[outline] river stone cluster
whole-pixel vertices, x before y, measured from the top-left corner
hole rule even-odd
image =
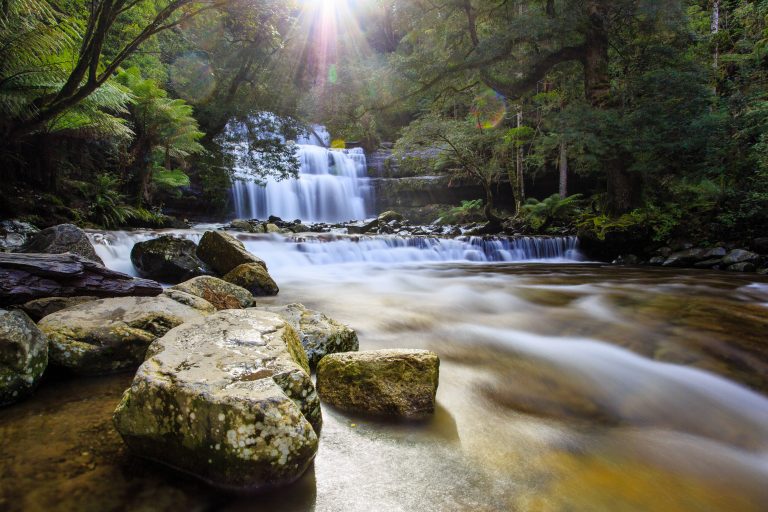
[[[273,313],[251,309],[220,311],[206,318],[187,323],[170,331],[152,345],[132,384],[115,411],[114,419],[117,430],[134,453],[185,471],[220,487],[240,489],[256,489],[290,482],[298,478],[307,468],[316,454],[321,423],[320,403],[309,375],[308,363],[295,331],[284,319]]]
[[[33,391],[48,364],[48,340],[31,319],[23,311],[10,311],[0,310],[0,406],[14,402],[27,396]]]
[[[439,358],[435,353],[425,350],[403,349],[392,349],[334,354],[321,358],[317,370],[317,390],[322,400],[342,410],[384,416],[399,416],[412,419],[423,419],[434,412],[439,376]]]
[[[308,309],[301,304],[290,304],[285,306],[263,307],[259,309],[273,312],[278,314],[288,321],[291,326],[298,332],[302,345],[307,355],[310,367],[314,370],[321,358],[328,354],[343,352],[351,352],[359,350],[359,341],[355,331],[320,312]]]
[[[50,358],[52,363],[78,374],[91,375],[112,373],[137,367],[144,359],[147,348],[152,342],[173,328],[185,322],[200,319],[213,309],[209,304],[201,310],[179,302],[165,295],[156,297],[133,297],[102,299],[85,303],[56,312],[43,318],[39,323],[40,328],[50,339]]]

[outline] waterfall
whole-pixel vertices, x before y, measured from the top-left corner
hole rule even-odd
[[[297,149],[300,165],[299,178],[279,181],[269,177],[263,186],[248,178],[247,169],[236,169],[232,193],[237,218],[256,219],[267,219],[271,214],[287,220],[300,219],[305,222],[338,222],[364,219],[374,214],[373,207],[372,187],[367,176],[366,156],[362,149],[328,149],[319,145],[298,144]],[[320,141],[314,133],[309,139]],[[324,139],[326,132],[320,132]]]

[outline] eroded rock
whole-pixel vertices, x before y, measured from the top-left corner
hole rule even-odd
[[[247,251],[243,243],[231,235],[221,231],[207,231],[201,239],[197,249],[197,256],[220,275],[225,275],[238,266],[247,263],[256,263],[262,265],[266,270],[266,265],[263,261]]]
[[[130,257],[133,264],[140,276],[168,283],[178,283],[200,275],[210,274],[204,263],[196,255],[197,246],[193,241],[168,235],[164,235],[154,239],[137,243],[133,246]]]
[[[87,375],[106,374],[135,368],[144,361],[147,348],[153,341],[167,333],[172,328],[189,321],[201,319],[206,313],[165,296],[156,297],[133,297],[104,299],[82,304],[48,315],[40,321],[39,327],[50,339],[50,362],[79,374]]]
[[[16,402],[32,393],[48,364],[48,340],[31,319],[23,311],[10,311],[0,310],[0,405]]]
[[[279,288],[268,272],[262,265],[254,263],[247,263],[238,266],[224,276],[223,279],[228,282],[239,286],[246,289],[254,296],[273,296],[279,294]]]
[[[126,392],[114,415],[116,427],[131,450],[138,455],[155,460],[192,474],[220,487],[239,489],[254,489],[292,482],[304,473],[316,454],[321,420],[319,400],[308,373],[307,360],[295,332],[285,320],[273,313],[251,309],[221,311],[200,321],[191,322],[172,330],[152,345],[148,359],[141,365],[131,386]]]
[[[177,290],[202,298],[214,306],[217,310],[232,309],[240,309],[250,307],[254,301],[251,292],[235,284],[210,276],[200,276],[171,287],[170,290]]]
[[[424,418],[434,412],[439,375],[439,357],[432,352],[424,350],[399,349],[344,353],[328,355],[321,359],[317,368],[317,390],[322,400],[342,410],[386,416],[398,416],[415,419]]]

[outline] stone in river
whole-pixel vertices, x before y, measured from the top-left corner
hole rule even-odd
[[[308,372],[307,360],[296,333],[284,319],[273,313],[251,309],[220,311],[200,321],[188,323],[171,331],[152,345],[148,359],[140,367],[132,384],[115,411],[115,426],[130,449],[137,455],[158,461],[196,476],[219,487],[241,490],[250,490],[290,483],[300,477],[308,467],[316,454],[321,421],[320,404]]]
[[[206,231],[201,239],[197,249],[197,256],[219,274],[224,275],[228,273],[236,267],[245,263],[256,263],[262,265],[266,270],[266,265],[263,261],[247,251],[243,243],[231,235],[221,231]]]
[[[194,277],[211,273],[196,255],[197,245],[193,241],[168,235],[164,235],[154,239],[137,243],[133,246],[130,257],[133,264],[140,276],[168,283],[177,283]]]
[[[254,296],[273,296],[279,294],[279,288],[266,269],[261,265],[254,263],[245,263],[237,267],[225,275],[223,279],[228,282],[237,285],[246,289]]]
[[[48,340],[31,319],[23,311],[10,311],[0,310],[0,405],[16,402],[32,393],[48,364]]]
[[[171,287],[171,290],[177,290],[200,297],[212,304],[215,308],[220,310],[227,309],[240,309],[250,307],[253,303],[253,296],[251,292],[242,287],[215,277],[209,276],[200,276]]]
[[[69,253],[78,255],[87,259],[103,265],[103,261],[99,257],[90,241],[84,231],[76,226],[71,224],[61,224],[43,230],[30,236],[25,245],[18,251],[24,253],[35,253],[58,254]]]
[[[33,320],[38,321],[47,316],[58,311],[84,303],[100,299],[95,296],[76,296],[74,297],[51,297],[32,300],[18,307],[27,313]]]
[[[165,295],[155,297],[131,297],[104,299],[85,303],[48,315],[40,321],[39,327],[50,339],[50,358],[52,363],[78,374],[87,375],[107,374],[136,368],[143,362],[148,346],[171,329],[186,322],[200,319],[207,313],[176,301]]]
[[[396,349],[333,354],[322,357],[317,368],[317,390],[322,400],[340,409],[353,412],[418,419],[426,417],[434,412],[439,375],[439,357],[432,352],[424,350]]]

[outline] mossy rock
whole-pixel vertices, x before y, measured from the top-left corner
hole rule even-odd
[[[137,243],[133,246],[130,256],[132,262],[141,277],[148,278],[167,283],[178,283],[200,275],[206,275],[211,273],[202,260],[196,256],[197,246],[193,241],[168,235],[164,235],[154,239]]]
[[[300,477],[311,463],[316,453],[322,420],[319,401],[308,372],[306,359],[295,332],[281,317],[272,313],[254,310],[231,310],[216,313],[203,320],[188,323],[171,331],[152,345],[149,357],[139,369],[131,386],[116,409],[114,417],[116,427],[130,449],[137,455],[155,460],[186,472],[222,488],[250,490],[290,483]]]
[[[254,263],[247,263],[238,266],[223,277],[225,281],[239,286],[246,289],[254,296],[273,296],[279,294],[279,289],[277,285],[266,269],[261,265]]]
[[[354,330],[320,312],[307,309],[301,304],[292,304],[284,306],[266,307],[260,309],[276,313],[285,318],[298,333],[308,359],[311,370],[315,369],[319,361],[327,354],[358,351],[359,347],[358,337]]]
[[[384,416],[421,419],[433,414],[435,407],[435,400],[439,377],[439,357],[432,352],[423,350],[397,349],[333,354],[322,357],[317,368],[317,390],[322,400],[342,410]]]
[[[392,211],[385,211],[378,216],[378,220],[379,224],[386,224],[392,221],[396,221],[401,222],[405,220],[404,216],[398,212]]]
[[[254,302],[252,293],[242,287],[215,277],[209,276],[200,276],[174,286],[169,290],[178,290],[201,298],[213,305],[217,310],[232,309],[240,309],[250,307]]]
[[[246,250],[243,243],[231,235],[221,231],[206,231],[203,236],[197,248],[197,256],[219,274],[224,275],[228,273],[240,265],[247,263],[257,263],[267,269],[265,262],[258,258]]]
[[[43,318],[58,311],[81,304],[99,299],[99,297],[93,296],[76,296],[74,297],[51,297],[32,300],[19,307],[30,316],[33,320],[38,321]]]
[[[19,251],[25,253],[34,253],[57,254],[70,253],[78,255],[87,259],[103,265],[103,262],[97,254],[93,246],[84,231],[76,226],[71,224],[61,224],[40,231],[30,236],[27,242]]]
[[[143,362],[148,346],[171,329],[186,322],[202,318],[207,313],[181,303],[166,296],[162,295],[157,297],[133,297],[104,299],[85,303],[48,315],[40,321],[39,327],[50,339],[50,358],[52,363],[78,374],[87,375],[107,374],[136,368]]]
[[[23,311],[10,311],[0,310],[0,406],[15,402],[31,394],[34,390],[48,363],[48,340],[31,319]]]

